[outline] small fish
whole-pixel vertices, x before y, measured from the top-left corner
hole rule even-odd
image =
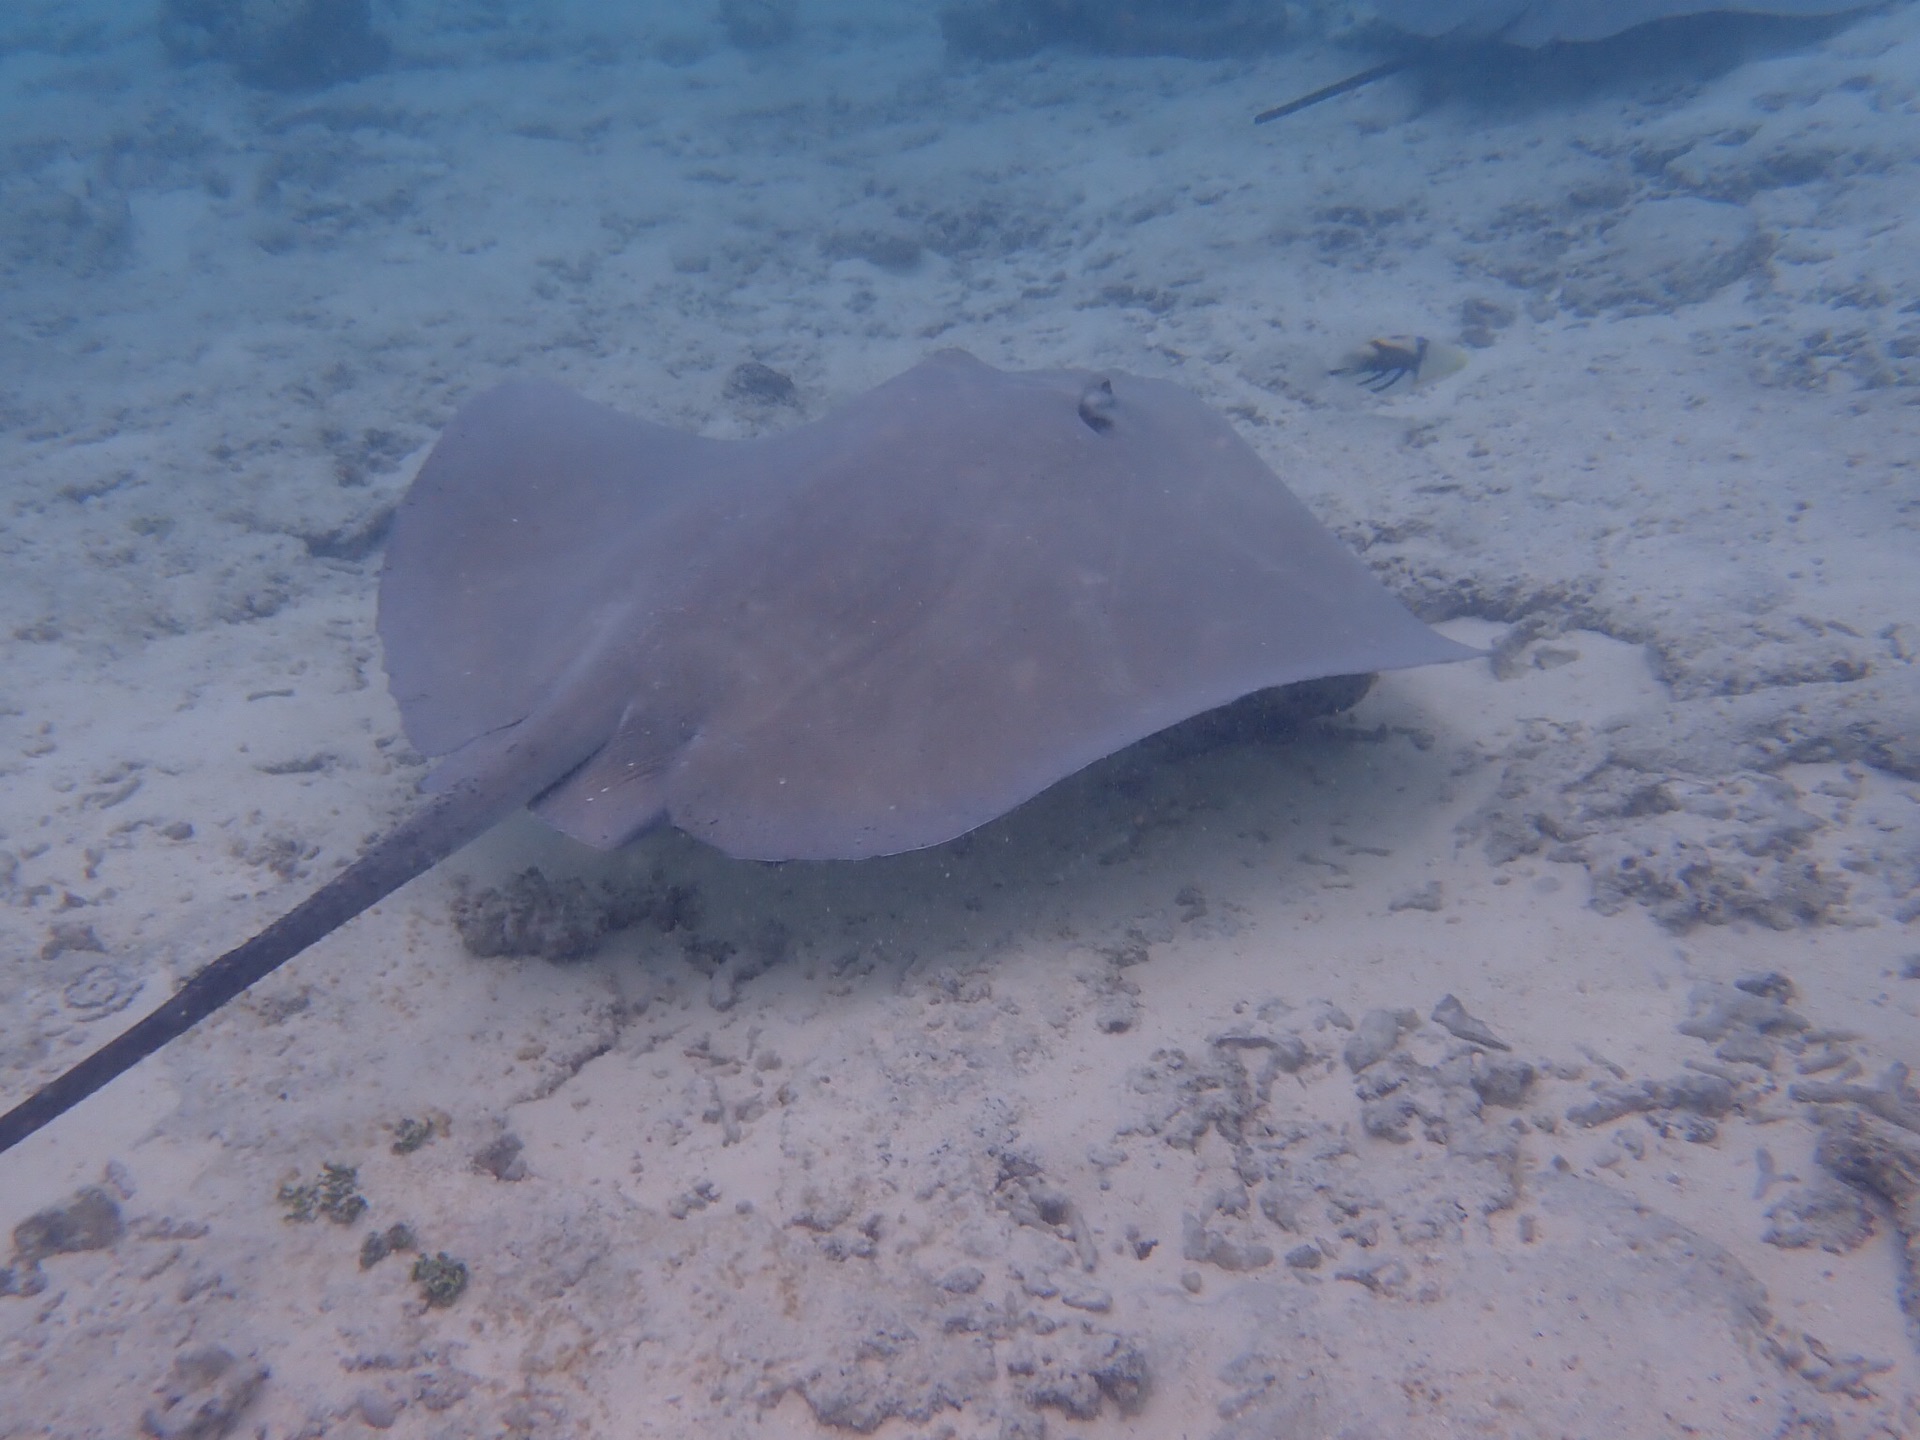
[[[1376,393],[1384,392],[1404,380],[1409,382],[1408,389],[1417,389],[1461,370],[1467,363],[1466,353],[1457,347],[1422,336],[1398,335],[1372,338],[1364,346],[1348,355],[1330,374],[1356,377],[1358,383]]]

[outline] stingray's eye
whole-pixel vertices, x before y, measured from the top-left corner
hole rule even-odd
[[[1090,383],[1082,393],[1078,406],[1078,413],[1083,422],[1096,432],[1103,433],[1111,429],[1114,423],[1113,414],[1117,405],[1117,400],[1110,380],[1103,377]]]

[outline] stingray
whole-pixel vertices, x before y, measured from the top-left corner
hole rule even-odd
[[[1380,21],[1411,36],[1465,43],[1497,42],[1536,50],[1550,45],[1599,41],[1651,23],[1702,14],[1736,13],[1785,18],[1818,18],[1869,8],[1879,0],[1373,0],[1372,10]],[[1414,55],[1400,55],[1284,104],[1257,113],[1255,124],[1269,123],[1413,67]]]
[[[1777,17],[1824,17],[1866,8],[1876,0],[1374,0],[1374,12],[1389,25],[1415,35],[1498,41],[1535,49],[1551,44],[1597,41],[1652,22],[1710,13],[1738,13]]]
[[[196,974],[151,1014],[0,1119],[0,1150],[11,1146],[522,805],[576,839],[607,848],[668,824],[747,860],[854,860],[928,847],[962,836],[1100,758],[1187,719],[1272,687],[1467,658],[1481,653],[1440,636],[1405,609],[1293,495],[1218,413],[1170,382],[1074,371],[1006,373],[949,350],[811,423],[750,441],[709,439],[620,414],[553,384],[515,380],[473,399],[439,438],[392,520],[378,615],[389,679],[409,740],[435,763],[422,807],[294,910]]]

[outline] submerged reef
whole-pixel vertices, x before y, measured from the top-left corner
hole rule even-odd
[[[1102,53],[1139,55],[1156,54],[1208,57],[1274,46],[1289,35],[1287,7],[1276,0],[1127,0],[1119,5],[1093,0],[954,0],[942,8],[939,19],[947,48],[952,54],[981,59],[1007,59],[1031,54],[1050,46],[1068,46]]]
[[[162,42],[177,64],[211,60],[229,63],[245,82],[269,90],[313,89],[361,77],[382,68],[389,54],[388,41],[373,29],[370,0],[163,0],[160,25]]]

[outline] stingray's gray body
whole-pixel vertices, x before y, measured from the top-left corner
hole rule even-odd
[[[948,351],[807,426],[748,442],[707,440],[621,415],[553,385],[515,382],[476,398],[449,426],[395,517],[382,584],[380,622],[393,691],[414,744],[440,760],[427,804],[296,909],[200,972],[156,1011],[0,1118],[0,1150],[9,1147],[523,804],[571,835],[604,847],[668,822],[743,858],[858,858],[932,845],[972,830],[1096,759],[1178,721],[1271,686],[1473,656],[1418,621],[1294,498],[1221,417],[1170,383],[1076,372],[1008,374]]]
[[[1104,754],[1252,691],[1325,676],[1407,667],[1473,653],[1438,636],[1395,602],[1214,411],[1171,383],[1079,372],[1001,373],[960,352],[945,352],[811,425],[750,442],[702,439],[623,416],[549,384],[511,383],[477,400],[449,427],[394,522],[380,615],[392,686],[413,743],[445,761],[431,784],[494,772],[522,729],[566,728],[579,768],[538,799],[536,811],[573,837],[608,847],[663,821],[751,859],[858,858],[929,846],[970,831]]]
[[[1716,0],[1555,0],[1373,0],[1375,13],[1390,25],[1414,35],[1499,41],[1532,48],[1558,42],[1585,42],[1603,39],[1651,22],[1702,13],[1728,12],[1787,17],[1821,17],[1867,8],[1875,0]]]

